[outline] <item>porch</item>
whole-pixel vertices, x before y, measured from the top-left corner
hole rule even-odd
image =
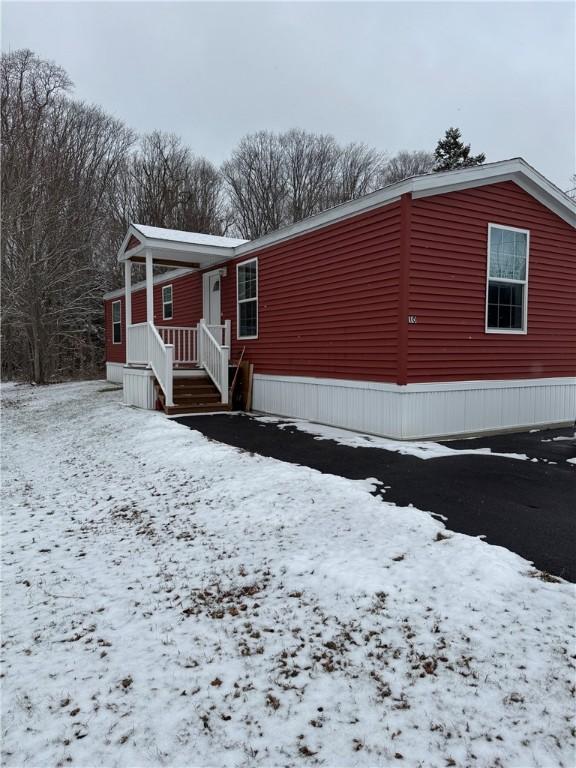
[[[185,409],[191,412],[228,409],[230,404],[229,377],[231,339],[231,320],[222,320],[220,305],[220,279],[226,272],[226,266],[219,266],[232,257],[234,247],[245,241],[131,224],[118,256],[119,261],[124,263],[125,298],[126,358],[123,374],[125,400],[127,404],[153,409],[159,401],[167,413],[178,413]],[[154,312],[154,266],[169,267],[184,267],[191,270],[208,270],[204,282],[203,308],[208,316],[191,326],[173,325],[168,322],[157,322]],[[135,264],[145,264],[146,321],[132,323],[132,269]]]

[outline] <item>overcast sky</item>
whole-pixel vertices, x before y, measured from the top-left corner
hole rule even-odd
[[[489,161],[520,155],[565,190],[575,169],[575,3],[477,3],[353,2],[223,3],[113,2],[39,3],[11,2],[3,4],[2,49],[27,47],[63,66],[74,81],[78,98],[97,103],[141,133],[157,129],[178,133],[195,152],[220,163],[244,134],[261,129],[282,130],[297,126],[316,132],[330,132],[342,141],[362,141],[392,154],[401,149],[433,149],[439,136],[451,125],[459,126],[474,152],[484,151]]]

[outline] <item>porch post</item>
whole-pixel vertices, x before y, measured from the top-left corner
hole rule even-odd
[[[125,290],[125,314],[126,334],[128,334],[128,329],[132,322],[131,286],[131,277],[132,263],[129,259],[124,262]]]
[[[146,250],[146,293],[147,315],[147,321],[154,324],[154,309],[153,286],[153,262],[151,250]]]

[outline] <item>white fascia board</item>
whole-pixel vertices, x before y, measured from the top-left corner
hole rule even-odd
[[[316,230],[330,224],[390,203],[398,201],[403,194],[410,193],[416,198],[440,194],[512,180],[571,225],[576,228],[576,203],[521,158],[515,158],[453,171],[432,173],[407,179],[338,206],[234,248],[234,256],[241,256],[304,233]]]
[[[162,274],[154,276],[152,284],[157,285],[165,282],[169,282],[176,279],[195,272],[196,270],[184,267],[174,269]],[[103,299],[105,300],[124,297],[126,288],[122,287],[106,293],[104,294]],[[131,286],[131,293],[141,290],[146,289],[146,281],[142,281]]]
[[[182,261],[184,266],[186,261],[196,262],[204,257],[208,266],[216,260],[228,259],[233,257],[235,248],[231,246],[219,246],[178,242],[162,239],[148,238],[132,225],[130,225],[118,253],[117,260],[121,262],[128,260],[134,256],[139,255],[145,250],[150,249],[157,255],[163,254],[167,257],[171,256]],[[140,244],[126,252],[125,250],[132,236],[139,240]]]
[[[362,197],[339,205],[291,225],[235,247],[205,246],[173,242],[167,247],[167,241],[148,239],[131,225],[118,254],[119,262],[129,257],[123,252],[132,234],[143,243],[129,252],[132,257],[148,246],[154,250],[190,255],[191,262],[202,257],[208,257],[201,268],[220,261],[243,256],[272,245],[388,204],[398,201],[402,195],[409,193],[415,198],[424,197],[511,180],[576,229],[576,203],[520,157],[458,170],[434,173],[409,178],[368,194]]]
[[[572,226],[576,228],[576,203],[521,158],[513,160],[449,172],[414,178],[412,194],[415,199],[455,191],[508,181],[512,181]]]
[[[135,229],[132,225],[130,225],[126,234],[119,249],[117,256],[117,260],[120,262],[127,259],[125,252],[125,250],[132,236],[136,237],[136,238],[141,241],[143,236],[138,232]],[[140,250],[141,246],[136,247],[138,248],[131,249],[131,255],[135,254]]]
[[[155,253],[164,252],[167,256],[170,254],[177,254],[177,259],[190,254],[191,260],[196,256],[199,257],[205,256],[209,258],[231,258],[234,254],[234,247],[230,246],[217,246],[174,242],[163,240],[145,239],[145,247],[152,249]]]
[[[401,182],[376,191],[357,199],[345,203],[265,235],[234,248],[234,256],[241,256],[245,254],[291,238],[302,233],[316,230],[328,225],[391,203],[399,200],[401,194],[410,190],[398,189],[406,185],[406,182]]]

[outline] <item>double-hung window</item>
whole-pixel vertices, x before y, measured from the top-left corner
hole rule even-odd
[[[169,320],[173,319],[173,292],[172,285],[168,285],[162,287],[162,299],[163,315],[162,313],[163,320]]]
[[[113,344],[121,344],[122,340],[121,315],[121,301],[120,300],[112,302],[112,338]]]
[[[516,228],[490,224],[488,231],[488,252],[486,324],[486,332],[497,333],[527,333],[527,299],[528,277],[529,231]]]
[[[237,339],[244,339],[257,338],[258,334],[258,263],[256,258],[237,265]]]

